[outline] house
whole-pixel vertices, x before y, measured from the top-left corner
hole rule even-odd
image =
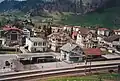
[[[23,28],[22,33],[23,31],[23,36],[27,38],[31,37],[30,36],[30,31],[28,29],[24,28]]]
[[[5,43],[4,30],[0,30],[0,46],[3,46]]]
[[[0,32],[0,38],[3,38],[4,36],[4,30],[1,29]]]
[[[73,27],[71,26],[66,26],[68,25],[64,26],[63,27],[63,31],[70,35],[71,36],[73,31]]]
[[[33,52],[43,52],[47,51],[48,47],[47,41],[41,38],[33,37],[29,37],[31,38],[26,38],[26,46],[28,47],[28,51]]]
[[[110,32],[110,30],[106,28],[98,28],[97,33],[98,35],[109,36]]]
[[[98,44],[99,46],[103,46],[104,44],[104,38],[106,38],[106,36],[101,35],[97,35]]]
[[[89,29],[85,28],[80,28],[77,35],[76,43],[82,47],[83,48],[96,48],[98,43],[96,34],[91,32]]]
[[[61,47],[69,41],[70,41],[71,37],[70,39],[69,35],[63,32],[58,32],[60,33],[52,33],[52,34],[48,36],[48,41],[50,46],[49,46],[52,51],[54,51],[59,52]]]
[[[70,43],[68,43],[64,45],[60,48],[61,52],[61,59],[62,61],[73,62],[78,62],[83,61],[83,52],[81,48],[81,47],[78,46],[78,45]]]
[[[82,27],[80,26],[74,26],[73,29],[73,31],[80,31],[78,30]]]
[[[111,36],[104,38],[104,43],[109,47],[115,47],[113,48],[119,49],[120,47],[120,35],[115,35]]]
[[[63,31],[63,27],[57,26],[52,26],[51,29],[52,33],[56,33],[61,32]]]
[[[4,38],[0,38],[0,46],[4,46],[5,44],[5,39]]]
[[[5,43],[7,46],[20,45],[22,45],[22,37],[23,33],[22,30],[14,27],[5,27],[2,29],[6,32],[4,33],[5,37],[5,41],[6,39]]]
[[[120,29],[116,30],[114,30],[114,31],[116,35],[120,35]]]
[[[101,57],[102,53],[100,49],[101,48],[88,48],[84,50],[84,53],[87,58],[91,58],[96,57],[94,58],[98,57]]]
[[[25,28],[23,28],[22,33],[23,31],[22,43],[24,46],[26,42],[26,38],[29,38],[30,36],[31,35],[29,30]]]
[[[39,28],[33,28],[32,30],[34,38],[35,37],[45,38],[45,31],[43,29]]]

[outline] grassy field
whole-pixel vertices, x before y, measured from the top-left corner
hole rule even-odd
[[[66,77],[62,78],[64,77],[59,78],[55,78],[48,80],[44,80],[47,81],[120,81],[120,75],[118,74],[102,74],[98,75],[87,76],[77,77],[68,77],[64,78]]]

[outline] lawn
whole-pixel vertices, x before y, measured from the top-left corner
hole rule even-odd
[[[86,76],[78,77],[65,77],[67,78],[63,77],[59,78],[55,78],[47,80],[44,81],[120,81],[120,75],[118,74],[101,74],[99,75]]]

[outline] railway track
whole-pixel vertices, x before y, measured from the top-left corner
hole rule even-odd
[[[10,81],[23,79],[21,81],[24,79],[36,77],[42,78],[54,76],[68,75],[78,73],[86,73],[90,71],[92,72],[93,71],[97,71],[95,72],[102,70],[117,69],[118,68],[118,64],[114,64],[116,63],[112,64],[105,64],[97,65],[93,65],[89,66],[91,65],[83,66],[75,66],[67,68],[60,68],[49,70],[35,70],[29,71],[17,72],[13,73],[1,74],[0,77],[0,81]]]

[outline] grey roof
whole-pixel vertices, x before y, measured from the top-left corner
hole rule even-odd
[[[106,38],[103,39],[108,42],[112,42],[117,39],[119,38],[120,40],[120,35],[112,35],[114,36],[110,36]]]
[[[37,37],[32,37],[28,38],[33,42],[35,42],[46,41],[44,39]]]
[[[73,49],[77,47],[77,45],[75,44],[68,43],[64,45],[60,48],[60,49],[64,51],[69,52],[73,50]]]

